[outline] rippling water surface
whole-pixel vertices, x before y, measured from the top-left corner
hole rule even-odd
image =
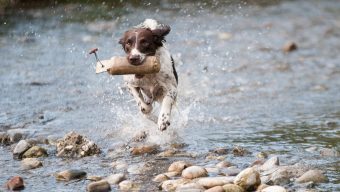
[[[1,57],[0,72],[0,131],[25,127],[33,137],[58,138],[73,130],[88,136],[104,149],[103,156],[75,161],[64,161],[51,156],[44,161],[44,169],[25,171],[20,170],[20,162],[12,160],[10,148],[0,147],[0,183],[4,183],[12,175],[24,175],[29,183],[41,190],[57,187],[59,191],[69,191],[71,185],[56,183],[52,174],[61,169],[76,167],[85,168],[96,175],[108,175],[110,170],[99,167],[108,160],[105,154],[118,143],[128,141],[136,131],[145,130],[150,133],[150,141],[165,146],[174,141],[186,142],[188,151],[203,153],[215,147],[240,145],[253,152],[265,151],[281,155],[286,163],[302,161],[327,171],[330,182],[317,187],[321,190],[339,191],[339,166],[338,157],[321,157],[318,151],[305,150],[312,148],[332,148],[339,150],[340,128],[340,4],[336,1],[282,1],[269,4],[198,2],[172,3],[164,1],[159,2],[121,5],[99,4],[62,4],[50,7],[16,9],[7,13],[1,20],[0,35],[0,53]],[[172,124],[168,131],[160,133],[154,124],[143,119],[130,95],[126,93],[122,83],[122,77],[103,74],[95,75],[94,59],[87,54],[91,48],[99,47],[99,58],[105,59],[115,55],[123,55],[123,51],[117,42],[123,32],[130,27],[142,22],[145,18],[154,18],[170,25],[172,30],[167,38],[168,46],[175,58],[179,75],[179,97],[173,112]],[[297,42],[298,50],[285,54],[280,48],[288,41]],[[77,183],[72,188],[82,190],[84,185]],[[241,159],[245,165],[252,161],[250,157]],[[27,189],[35,189],[31,185]]]

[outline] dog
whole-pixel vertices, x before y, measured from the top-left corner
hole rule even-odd
[[[177,96],[178,75],[177,74],[174,61],[170,53],[165,46],[165,36],[168,35],[171,29],[168,25],[159,24],[156,20],[150,19],[146,19],[144,22],[125,32],[123,36],[119,41],[124,51],[125,51],[128,62],[132,65],[141,65],[147,56],[155,56],[159,58],[161,67],[159,72],[154,74],[137,75],[124,75],[124,81],[129,91],[133,96],[141,112],[147,117],[151,119],[151,113],[153,109],[153,105],[155,102],[159,102],[161,106],[160,112],[157,119],[158,129],[162,131],[166,130],[170,125],[171,110],[176,100]]]

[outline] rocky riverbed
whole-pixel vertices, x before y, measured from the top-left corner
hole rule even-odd
[[[340,47],[340,5],[337,0],[263,1],[188,1],[175,2],[166,0],[145,2],[141,1],[117,1],[101,3],[64,3],[57,1],[52,5],[47,3],[23,5],[0,13],[0,177],[1,191],[6,191],[7,186],[12,189],[25,187],[24,191],[83,191],[87,188],[117,191],[121,188],[153,191],[167,188],[205,190],[209,187],[219,190],[227,187],[231,190],[256,190],[267,185],[266,190],[311,191],[340,191],[339,169],[340,93],[339,57]],[[170,128],[164,132],[157,131],[157,126],[140,115],[135,103],[124,87],[121,77],[95,74],[94,59],[87,52],[94,47],[99,47],[98,55],[101,60],[124,54],[117,42],[125,30],[147,18],[154,18],[171,26],[171,31],[166,39],[175,61],[179,76],[178,99],[173,111]],[[168,171],[172,164],[179,161],[186,165],[182,171]],[[253,176],[250,180],[237,177],[242,171]],[[154,105],[156,115],[159,109]]]

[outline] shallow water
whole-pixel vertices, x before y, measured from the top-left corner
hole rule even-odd
[[[302,161],[326,171],[331,182],[317,186],[318,190],[333,191],[340,190],[339,179],[339,163],[337,157],[321,157],[318,150],[308,152],[310,147],[339,149],[340,127],[340,4],[336,1],[282,1],[269,5],[262,5],[242,3],[221,4],[215,3],[191,3],[171,4],[166,1],[157,5],[145,4],[120,6],[103,4],[63,4],[51,7],[17,9],[2,17],[0,31],[0,54],[2,59],[0,71],[0,131],[17,128],[29,129],[33,137],[58,138],[73,130],[86,135],[100,145],[104,152],[101,156],[74,161],[68,161],[51,156],[44,160],[44,169],[21,171],[19,161],[13,161],[9,147],[0,147],[0,183],[4,183],[12,175],[23,175],[27,182],[27,189],[36,191],[54,188],[58,191],[84,190],[84,182],[66,185],[56,182],[52,174],[63,169],[79,167],[94,175],[107,175],[113,172],[105,164],[112,161],[107,154],[117,144],[128,141],[136,131],[145,130],[150,134],[149,141],[165,147],[173,142],[186,142],[187,150],[197,153],[204,153],[216,147],[240,145],[255,153],[262,151],[280,155],[286,164]],[[146,18],[155,18],[170,25],[172,30],[167,38],[168,46],[175,58],[179,75],[179,97],[173,112],[172,125],[166,132],[160,133],[154,124],[142,118],[131,96],[127,94],[123,86],[121,77],[94,73],[94,58],[87,53],[91,48],[99,47],[99,58],[105,59],[115,55],[122,55],[123,51],[117,42],[123,32],[130,27],[142,22]],[[280,48],[288,41],[296,42],[299,50],[289,53],[283,53]],[[254,159],[254,155],[243,158],[228,157],[230,161],[241,161],[244,166],[249,165]],[[129,161],[140,162],[142,158],[125,158]]]

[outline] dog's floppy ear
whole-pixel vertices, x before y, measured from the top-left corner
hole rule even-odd
[[[155,43],[160,46],[164,45],[161,43],[164,42],[165,42],[165,36],[168,35],[171,30],[170,26],[166,25],[164,25],[160,28],[156,28],[158,29],[151,30],[153,34]]]

